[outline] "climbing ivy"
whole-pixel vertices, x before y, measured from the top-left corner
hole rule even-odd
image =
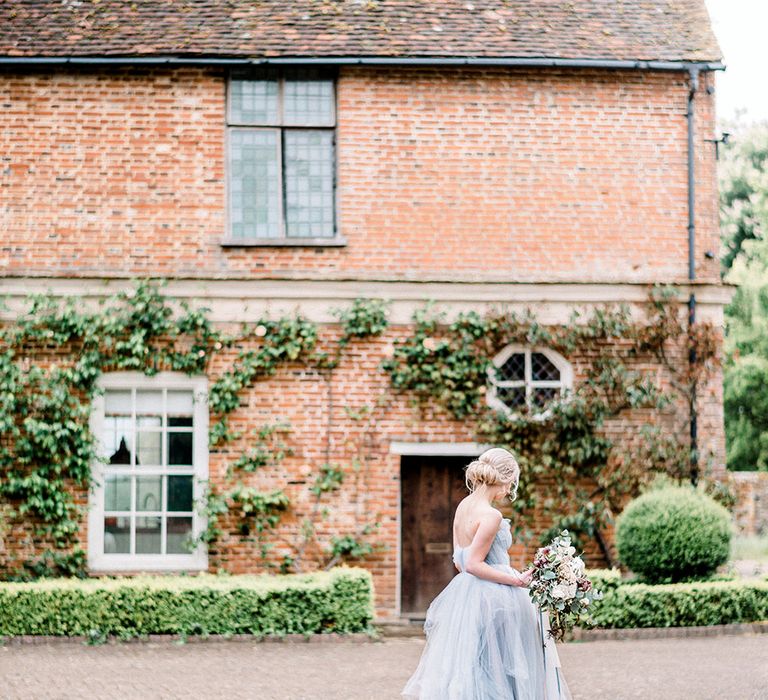
[[[627,304],[596,307],[587,315],[576,309],[565,325],[543,326],[531,312],[462,313],[449,324],[429,306],[416,312],[412,334],[395,343],[394,355],[381,363],[396,391],[413,394],[419,403],[435,402],[457,419],[469,419],[478,441],[507,447],[518,457],[524,475],[513,507],[518,534],[531,538],[534,521],[542,516],[554,522],[552,532],[568,531],[596,539],[609,563],[613,558],[602,533],[612,518],[657,470],[681,478],[689,478],[690,451],[679,437],[686,423],[673,427],[658,418],[687,421],[687,412],[679,410],[680,403],[686,404],[717,366],[716,333],[710,324],[700,323],[689,333],[679,318],[675,289],[655,286],[650,289],[643,320],[634,320]],[[485,400],[489,376],[495,369],[491,360],[507,345],[546,346],[568,357],[586,358],[576,388],[544,406],[522,406],[514,413],[489,408]],[[616,436],[610,429],[610,422],[630,410],[649,418],[636,434]],[[651,360],[667,369],[672,388],[662,388],[653,373],[630,368]],[[695,348],[693,364],[686,363],[690,348]]]
[[[91,488],[91,466],[97,458],[94,436],[90,432],[91,403],[99,392],[98,379],[104,371],[135,370],[151,376],[161,371],[179,371],[192,375],[207,374],[213,355],[241,346],[233,365],[219,374],[209,390],[208,403],[212,418],[209,439],[213,450],[244,437],[229,428],[228,416],[240,406],[241,394],[256,382],[273,375],[282,363],[302,360],[323,368],[323,356],[315,351],[318,327],[300,316],[262,319],[253,325],[243,324],[236,334],[225,334],[212,326],[206,307],[192,308],[188,303],[173,301],[163,294],[164,281],[136,280],[132,287],[89,306],[74,298],[58,299],[51,295],[30,296],[26,312],[0,328],[0,497],[6,519],[34,522],[35,536],[46,538],[50,548],[35,559],[27,561],[9,577],[23,579],[49,575],[84,575],[85,552],[77,546],[77,533],[85,511],[73,495]],[[221,536],[220,519],[225,516],[234,517],[241,537],[256,535],[264,555],[269,547],[265,538],[291,504],[282,489],[264,493],[242,483],[241,477],[282,460],[291,450],[281,441],[273,440],[276,432],[286,432],[287,426],[264,426],[255,433],[255,444],[228,465],[224,486],[205,485],[206,496],[201,507],[209,525],[198,539],[211,544]],[[384,302],[355,300],[349,310],[337,310],[343,327],[336,351],[328,355],[338,362],[342,349],[354,339],[380,334],[386,326]]]
[[[291,554],[284,555],[283,569],[301,569],[306,547],[316,539],[316,522],[329,512],[323,502],[342,489],[346,478],[354,476],[356,497],[364,500],[369,459],[365,446],[395,392],[411,395],[419,405],[435,403],[457,419],[467,421],[479,441],[507,446],[517,455],[525,474],[515,505],[522,534],[531,535],[533,521],[541,515],[577,534],[596,539],[610,562],[611,556],[602,534],[613,515],[658,470],[680,479],[689,478],[690,451],[680,437],[686,426],[670,429],[670,421],[688,419],[679,405],[689,403],[717,366],[717,337],[709,323],[686,328],[677,313],[676,290],[657,286],[650,290],[643,320],[635,320],[627,306],[611,305],[573,314],[566,325],[542,325],[531,312],[463,313],[450,322],[430,304],[415,314],[411,334],[394,342],[394,352],[381,365],[387,386],[379,399],[362,408],[343,407],[350,419],[363,422],[363,436],[349,465],[340,466],[327,457],[307,486],[312,501]],[[209,525],[199,538],[210,544],[221,538],[223,523],[234,523],[239,537],[257,539],[263,557],[267,557],[277,525],[292,505],[283,490],[259,491],[246,482],[251,475],[268,466],[276,466],[291,452],[285,424],[263,426],[247,437],[231,429],[228,418],[240,406],[243,393],[259,381],[272,376],[283,363],[302,361],[326,379],[330,416],[333,412],[333,377],[352,341],[381,335],[388,327],[387,304],[379,300],[354,300],[348,308],[333,310],[341,325],[333,343],[320,342],[316,325],[299,316],[262,320],[228,335],[213,326],[205,309],[169,300],[162,292],[163,282],[142,281],[90,308],[76,300],[37,296],[30,299],[28,311],[0,329],[0,495],[7,517],[29,520],[51,547],[14,574],[21,579],[54,574],[83,575],[85,553],[74,544],[84,511],[72,495],[88,489],[96,453],[88,422],[102,372],[131,369],[150,375],[165,370],[207,375],[214,355],[239,349],[233,363],[218,373],[209,390],[210,449],[229,453],[232,443],[248,442],[249,448],[229,460],[224,480],[216,486],[207,483],[202,509]],[[509,343],[549,347],[568,357],[585,358],[576,387],[566,396],[547,405],[546,419],[537,413],[542,407],[522,407],[515,415],[490,409],[485,400],[493,357]],[[365,512],[356,517],[355,532],[333,536],[324,550],[327,564],[372,554],[377,523],[364,521]],[[648,420],[631,435],[618,435],[611,425],[628,410]],[[642,366],[664,367],[669,381],[663,386],[651,372],[631,368]]]

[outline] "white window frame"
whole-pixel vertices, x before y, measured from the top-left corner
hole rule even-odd
[[[488,390],[486,396],[487,405],[508,415],[510,419],[519,419],[523,417],[518,411],[504,403],[497,395],[497,386],[525,386],[526,403],[529,407],[533,388],[559,388],[561,399],[567,399],[573,386],[573,368],[566,358],[557,352],[547,347],[512,344],[502,349],[492,360],[492,364],[488,369]],[[525,367],[523,380],[504,382],[499,383],[496,377],[496,372],[513,354],[525,354]],[[539,353],[544,355],[556,366],[560,373],[560,380],[532,380],[531,357],[532,353]],[[542,411],[529,415],[535,420],[545,420],[553,414],[550,407]]]
[[[102,376],[99,381],[100,388],[107,390],[121,389],[154,390],[162,389],[189,390],[193,391],[193,460],[195,471],[193,478],[193,502],[192,535],[196,539],[206,526],[205,518],[199,512],[208,476],[208,377],[194,377],[174,372],[162,372],[150,377],[140,372],[114,372]],[[92,467],[93,485],[89,494],[88,537],[88,567],[92,572],[151,571],[204,571],[208,569],[207,546],[199,542],[194,552],[181,554],[144,554],[104,553],[104,517],[105,507],[104,464],[97,460]],[[101,393],[93,401],[90,426],[98,445],[104,428],[104,397]]]

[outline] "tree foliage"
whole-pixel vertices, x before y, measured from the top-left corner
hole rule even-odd
[[[768,124],[756,124],[749,127],[737,125],[735,138],[723,147],[720,167],[721,223],[724,250],[722,256],[722,264],[725,271],[731,270],[738,257],[748,260],[759,258],[765,261],[764,253],[768,228]]]
[[[726,326],[724,380],[724,405],[728,468],[732,470],[768,470],[768,376],[768,123],[748,126],[737,124],[730,127],[736,136],[724,147],[720,170],[721,222],[723,239],[722,264],[726,282],[738,285],[730,304],[725,310]]]

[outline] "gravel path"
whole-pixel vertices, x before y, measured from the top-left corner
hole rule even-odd
[[[376,642],[268,643],[209,641],[183,645],[171,642],[154,642],[89,646],[74,641],[0,646],[0,699],[47,700],[83,698],[145,700],[156,698],[211,698],[276,700],[398,700],[400,688],[415,667],[424,644],[420,638],[401,638]],[[564,672],[576,700],[651,698],[658,700],[768,700],[768,635],[571,643],[559,646]]]

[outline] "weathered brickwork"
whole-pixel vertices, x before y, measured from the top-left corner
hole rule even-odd
[[[285,555],[294,555],[301,540],[301,523],[312,511],[314,497],[308,492],[321,465],[328,462],[344,469],[346,476],[342,490],[322,496],[322,506],[328,508],[328,518],[317,517],[317,539],[326,547],[332,535],[354,534],[364,523],[381,523],[373,539],[381,548],[361,564],[374,573],[379,616],[392,618],[397,612],[398,561],[401,502],[408,497],[399,485],[401,457],[390,452],[391,442],[471,442],[476,440],[471,421],[457,421],[434,407],[414,408],[407,397],[391,394],[388,376],[379,369],[379,363],[391,350],[391,343],[408,329],[396,328],[378,339],[354,342],[330,379],[299,363],[283,366],[274,377],[259,381],[243,395],[241,406],[231,415],[231,427],[245,437],[210,452],[209,471],[212,484],[224,488],[226,468],[252,445],[252,431],[267,423],[286,422],[291,426],[283,440],[294,452],[276,467],[267,467],[242,478],[243,483],[263,490],[284,489],[292,503],[276,532],[267,537],[274,546],[267,560],[276,567]],[[222,569],[234,573],[250,573],[267,570],[255,537],[244,541],[238,534],[236,519],[222,519],[223,536],[209,550],[210,571]],[[45,543],[33,535],[31,525],[12,521],[0,535],[0,567],[7,569],[42,548]],[[607,426],[607,433],[616,441],[636,441],[639,426],[649,420],[647,412],[628,412]],[[711,448],[715,464],[723,465],[721,427],[706,413],[700,426],[703,449]],[[535,541],[528,547],[516,544],[511,551],[514,565],[523,566],[532,556]],[[590,360],[588,356],[568,357],[574,368],[574,379],[578,384]],[[590,542],[585,552],[589,565],[602,566],[605,562],[595,542]],[[304,564],[310,569],[322,561],[321,553],[315,544],[305,549]],[[218,355],[209,370],[212,379],[230,364],[235,356]],[[352,419],[351,415],[378,404],[369,421]],[[87,521],[84,517],[80,537],[81,547],[87,549]],[[552,522],[539,517],[534,523],[538,533],[548,528]],[[676,428],[681,419],[667,416],[670,431]],[[79,493],[78,502],[87,504],[87,494]],[[651,365],[638,363],[636,369],[649,369]],[[353,468],[354,459],[360,460],[361,469]],[[608,543],[612,543],[612,532],[606,532]],[[663,382],[666,373],[657,367]]]
[[[765,535],[768,531],[768,472],[733,472],[730,476],[730,482],[736,492],[737,504],[734,510],[736,523],[741,534],[747,536]]]
[[[556,282],[593,283],[686,282],[687,276],[686,74],[622,71],[341,67],[337,84],[338,220],[345,247],[221,247],[226,234],[225,71],[212,68],[143,69],[113,68],[0,73],[0,275],[19,278],[128,278],[134,276],[206,279],[458,280],[513,283]],[[318,522],[318,539],[352,533],[361,523],[379,520],[376,539],[384,547],[363,564],[374,572],[379,615],[387,618],[397,613],[400,500],[400,456],[389,451],[391,442],[473,442],[472,426],[438,411],[413,409],[406,397],[389,395],[387,378],[377,367],[393,339],[408,334],[401,326],[376,339],[354,344],[331,380],[300,365],[286,367],[245,394],[231,426],[244,432],[281,418],[292,425],[288,441],[295,452],[276,469],[264,469],[251,476],[247,484],[266,489],[284,488],[293,504],[278,533],[271,559],[275,563],[295,550],[301,520],[312,507],[308,488],[319,465],[328,462],[346,467],[345,488],[323,498],[331,514]],[[713,144],[714,114],[711,74],[704,74],[696,98],[697,278],[719,286],[718,262],[703,255],[718,248],[717,198]],[[701,392],[699,436],[709,469],[722,472],[724,461],[721,375]],[[232,523],[225,523],[225,534],[210,551],[209,566],[239,573],[263,569],[257,543],[239,541]],[[6,523],[0,534],[0,567],[40,549],[28,525]],[[212,483],[221,485],[226,468],[248,445],[243,441],[210,453]],[[388,397],[370,425],[350,418],[344,407],[359,409],[382,395]],[[637,413],[608,426],[611,436],[632,439],[645,416]],[[516,545],[512,551],[515,565],[522,565],[532,552]],[[577,383],[590,357],[573,357]],[[212,378],[233,359],[223,356],[211,368]],[[595,545],[586,552],[591,564],[602,563]],[[360,472],[350,468],[355,455],[362,460]],[[80,542],[88,546],[85,519]],[[307,549],[307,562],[317,557],[317,550]]]
[[[127,69],[2,73],[0,121],[3,206],[1,268],[11,275],[242,277],[289,277],[481,279],[511,281],[685,281],[687,273],[686,124],[687,75],[680,73],[609,72],[493,69],[395,69],[343,67],[338,78],[338,229],[349,245],[341,248],[222,248],[219,243],[226,236],[225,73],[215,69]],[[700,280],[719,282],[717,261],[704,258],[705,250],[717,251],[714,149],[708,139],[714,130],[713,97],[703,90],[712,79],[707,73],[697,94],[697,274]]]

